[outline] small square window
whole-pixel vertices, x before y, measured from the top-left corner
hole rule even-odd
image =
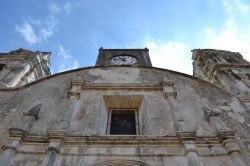
[[[139,134],[139,130],[138,115],[137,115],[138,113],[136,109],[110,109],[109,111],[109,115],[107,129],[107,134],[116,135],[134,135]]]

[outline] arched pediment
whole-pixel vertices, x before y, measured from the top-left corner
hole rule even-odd
[[[99,162],[91,166],[121,166],[122,163],[122,166],[152,166],[150,165],[140,161],[128,160],[107,160],[109,161],[105,161]]]

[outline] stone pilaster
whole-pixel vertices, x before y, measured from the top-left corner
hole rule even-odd
[[[60,149],[63,145],[62,139],[64,138],[65,132],[66,131],[54,131],[50,130],[49,132],[48,130],[48,136],[50,140],[47,150],[46,155],[43,160],[42,165],[43,166],[51,166],[55,165],[58,158],[58,156],[60,153]]]
[[[70,121],[70,128],[72,128],[75,124],[75,119],[77,115],[79,108],[79,101],[81,97],[80,92],[79,92],[81,89],[84,83],[79,81],[76,81],[71,83],[71,91],[67,94],[70,101],[70,104],[68,113],[65,114],[67,114],[65,118]]]
[[[14,156],[16,152],[18,147],[19,147],[21,143],[21,139],[19,138],[15,138],[17,139],[10,139],[8,144],[3,147],[3,151],[0,156],[0,165],[2,166],[6,166],[10,165],[11,160]]]
[[[207,120],[214,126],[217,131],[218,134],[221,138],[225,147],[230,155],[235,166],[247,166],[245,162],[240,153],[240,148],[236,142],[235,139],[235,131],[227,127],[227,126],[220,117],[221,113],[212,111],[204,114],[207,116]]]
[[[236,142],[235,140],[231,139],[227,139],[223,141],[224,146],[225,146],[228,151],[228,152],[230,155],[235,166],[247,166],[247,165],[240,153],[240,148]]]
[[[184,131],[184,127],[185,128],[182,123],[178,123],[183,121],[183,118],[180,109],[178,105],[178,103],[176,99],[177,97],[177,93],[174,88],[174,82],[163,82],[161,83],[163,95],[169,106],[172,113],[174,119],[175,125],[177,131]]]
[[[184,147],[185,152],[185,156],[187,160],[189,166],[203,166],[203,164],[201,160],[200,159],[198,151],[195,144],[196,136],[196,132],[178,132],[178,136],[182,143]]]
[[[185,147],[186,158],[188,162],[188,165],[191,166],[203,166],[203,164],[199,157],[199,155],[195,145],[194,141],[183,141],[184,149]]]

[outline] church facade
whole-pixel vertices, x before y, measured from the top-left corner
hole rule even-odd
[[[49,52],[34,52],[22,49],[0,54],[0,144],[2,148],[0,152],[0,165],[7,166],[42,166],[71,165],[94,166],[114,166],[118,165],[131,166],[250,166],[250,64],[238,53],[220,50],[204,49],[192,49],[194,76],[165,69],[152,67],[148,49],[106,49],[100,48],[95,66],[82,68],[51,75],[49,69]]]

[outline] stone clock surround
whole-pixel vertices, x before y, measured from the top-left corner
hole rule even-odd
[[[105,66],[118,65],[116,64],[111,63],[111,59],[114,57],[122,55],[130,56],[136,58],[137,62],[138,63],[132,64],[128,64],[134,66],[139,66],[152,67],[152,64],[149,56],[149,52],[148,48],[142,49],[103,49],[102,46],[99,50],[99,53],[97,59],[95,67],[96,66]]]

